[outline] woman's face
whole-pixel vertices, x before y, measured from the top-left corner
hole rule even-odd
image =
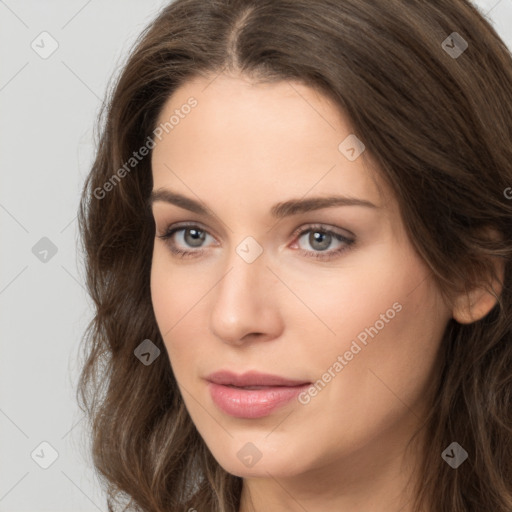
[[[154,201],[152,205],[156,228],[151,276],[151,288],[154,311],[185,405],[198,431],[219,463],[230,473],[244,477],[293,476],[317,471],[326,475],[350,462],[352,471],[356,471],[357,463],[378,465],[385,452],[401,450],[424,412],[442,333],[452,313],[443,302],[426,265],[419,258],[406,235],[394,198],[383,185],[379,193],[367,161],[343,116],[325,97],[296,82],[259,85],[221,75],[213,81],[199,80],[185,84],[167,101],[158,121],[164,123],[174,116],[152,153]],[[220,370],[240,376],[255,371],[293,381],[286,383],[255,375],[257,380],[230,380],[229,374],[213,385],[209,377]],[[168,202],[164,193],[184,196],[187,200]],[[345,202],[319,203],[333,196],[352,200]],[[166,240],[157,238],[172,229],[177,231]],[[172,250],[188,251],[185,258]]]

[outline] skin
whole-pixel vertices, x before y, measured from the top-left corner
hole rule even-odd
[[[448,307],[406,234],[395,199],[372,168],[368,151],[350,162],[337,147],[352,131],[341,111],[323,95],[297,82],[255,85],[246,78],[221,75],[212,82],[212,78],[187,82],[168,99],[158,122],[164,122],[193,95],[199,104],[156,144],[152,154],[153,190],[167,188],[203,203],[213,212],[210,218],[162,201],[152,203],[156,230],[151,275],[151,291],[155,316],[186,406],[197,429],[219,464],[227,471],[244,479],[240,511],[318,511],[333,510],[357,512],[409,511],[414,468],[417,463],[417,448],[405,453],[405,446],[426,412],[442,334],[451,316],[463,322],[475,321],[465,297]],[[346,352],[359,333],[372,326],[397,302],[402,309],[358,352],[314,398],[304,405],[294,400],[261,419],[238,419],[225,414],[212,401],[204,377],[216,370],[229,369],[238,373],[253,370],[316,382]],[[276,220],[269,213],[274,204],[291,199],[335,194],[365,199],[377,207],[335,206]],[[189,221],[206,232],[202,254],[183,259],[170,252],[171,241],[158,238],[172,225]],[[317,260],[310,254],[332,252],[345,244],[334,239],[324,252],[306,234],[299,237],[292,233],[317,222],[357,241],[329,261]],[[254,238],[264,251],[253,263],[247,263],[235,250],[248,235]],[[236,454],[249,441],[263,454],[260,460],[249,469]],[[493,307],[493,299],[482,293],[470,297],[479,317]],[[188,231],[178,231],[173,238],[176,247],[198,252]]]

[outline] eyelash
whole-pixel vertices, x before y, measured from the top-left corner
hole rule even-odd
[[[318,232],[332,236],[339,241],[346,244],[339,249],[328,251],[310,251],[303,249],[298,249],[299,253],[318,260],[328,261],[333,259],[345,252],[351,249],[355,241],[325,227],[320,224],[313,224],[306,228],[302,228],[292,234],[298,241],[305,233],[312,232]],[[168,227],[166,232],[162,235],[156,235],[161,239],[166,241],[172,253],[176,256],[182,258],[187,258],[199,256],[206,251],[204,248],[188,251],[176,248],[171,241],[172,236],[177,232],[190,228],[194,228],[202,232],[209,234],[206,230],[201,228],[198,224],[191,223],[187,223],[172,227]]]

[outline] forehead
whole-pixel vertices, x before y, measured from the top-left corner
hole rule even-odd
[[[254,83],[245,78],[235,78],[222,75],[216,77],[195,79],[178,88],[165,104],[159,116],[157,125],[167,127],[152,152],[152,163],[154,188],[167,187],[183,193],[192,191],[200,195],[222,190],[229,191],[229,201],[261,201],[266,198],[272,203],[287,197],[301,197],[307,194],[326,195],[334,192],[367,199],[377,204],[382,202],[382,184],[376,184],[374,171],[369,164],[369,157],[364,153],[354,161],[349,160],[339,145],[353,135],[351,129],[340,109],[326,97],[313,89],[297,82]],[[193,108],[186,107],[191,103],[191,98],[196,101]]]

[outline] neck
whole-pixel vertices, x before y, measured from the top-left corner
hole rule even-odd
[[[395,425],[373,442],[339,460],[335,460],[299,475],[282,478],[277,475],[271,475],[267,478],[252,478],[244,479],[239,512],[305,512],[322,512],[329,510],[346,512],[413,512],[413,503],[417,485],[421,478],[418,472],[425,432],[420,432],[407,451],[406,444],[410,437],[410,428],[402,424],[400,429]]]

